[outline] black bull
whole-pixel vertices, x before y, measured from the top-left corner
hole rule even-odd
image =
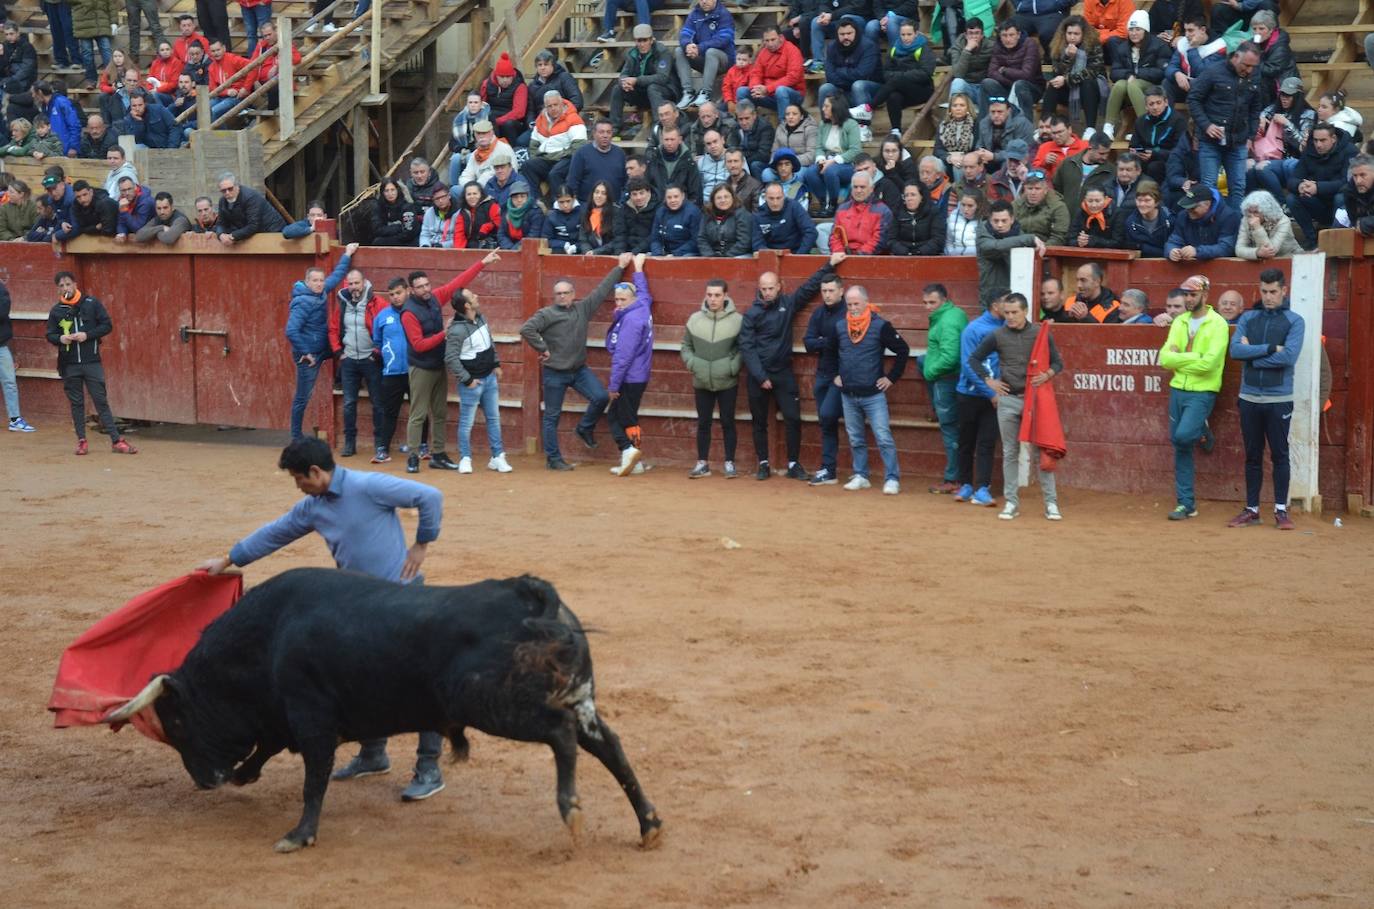
[[[140,695],[106,718],[119,723],[151,705],[197,787],[211,789],[229,781],[239,786],[256,780],[265,762],[285,748],[301,754],[305,764],[304,809],[299,823],[275,845],[279,852],[313,845],[338,743],[436,729],[450,740],[455,761],[467,758],[466,727],[509,739],[545,743],[554,750],[558,809],[576,841],[582,823],[574,776],[578,745],[597,757],[617,780],[637,814],[642,846],[656,845],[662,823],[644,794],[614,732],[596,712],[590,652],[581,625],[548,582],[530,576],[451,587],[403,586],[337,570],[296,568],[257,586],[206,630],[177,671],[156,677]]]

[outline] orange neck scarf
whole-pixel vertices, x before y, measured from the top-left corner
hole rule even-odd
[[[872,315],[876,308],[871,303],[866,305],[861,313],[857,316],[846,313],[846,319],[848,332],[851,342],[856,344],[860,342],[866,334],[870,326]]]
[[[1085,201],[1080,205],[1085,215],[1084,228],[1085,230],[1091,226],[1095,222],[1099,225],[1100,229],[1105,233],[1108,229],[1105,217],[1105,208],[1101,211],[1094,213],[1089,210]]]
[[[593,232],[600,235],[602,231],[602,217],[603,213],[601,208],[594,208],[589,212],[588,219],[588,225]]]

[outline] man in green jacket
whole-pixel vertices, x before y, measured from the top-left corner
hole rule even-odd
[[[1038,237],[1048,246],[1065,245],[1070,221],[1069,212],[1064,202],[1052,189],[1043,170],[1029,170],[1024,179],[1021,196],[1014,202],[1014,217],[1023,232]]]
[[[958,410],[955,394],[960,368],[959,358],[961,333],[968,322],[967,314],[949,299],[946,287],[940,283],[932,283],[925,286],[922,300],[928,312],[927,352],[919,358],[930,400],[938,421],[946,456],[946,463],[941,482],[929,487],[930,492],[936,494],[952,494],[958,490]]]
[[[1169,520],[1180,521],[1197,516],[1194,482],[1194,448],[1202,438],[1221,385],[1229,338],[1229,327],[1225,320],[1208,305],[1207,298],[1210,283],[1205,276],[1195,275],[1186,279],[1180,287],[1184,292],[1186,312],[1171,322],[1169,335],[1159,355],[1159,365],[1174,372],[1170,385],[1169,415],[1171,438],[1175,451],[1175,480],[1177,505],[1168,515]]]
[[[712,416],[718,409],[723,438],[724,474],[726,479],[736,478],[735,456],[737,440],[735,411],[742,358],[738,344],[742,318],[728,294],[728,283],[721,279],[710,279],[706,284],[702,307],[688,318],[681,345],[681,357],[692,374],[697,418],[696,438],[698,459],[688,478],[701,478],[710,475],[709,460]]]

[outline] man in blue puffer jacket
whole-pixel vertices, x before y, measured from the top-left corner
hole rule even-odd
[[[665,190],[665,205],[656,213],[651,230],[650,253],[655,256],[697,257],[697,240],[701,224],[701,210],[692,202],[687,200],[681,187],[674,185]]]
[[[1275,522],[1279,530],[1292,530],[1294,525],[1287,512],[1290,472],[1288,438],[1294,406],[1294,372],[1305,338],[1304,320],[1290,309],[1285,277],[1279,269],[1267,269],[1260,274],[1260,304],[1242,315],[1229,345],[1230,358],[1243,362],[1242,381],[1238,405],[1246,455],[1246,506],[1227,526],[1242,527],[1260,524],[1259,499],[1263,476],[1263,457],[1266,441],[1270,449],[1275,499]]]
[[[650,377],[653,349],[652,301],[644,271],[647,254],[640,253],[633,258],[634,270],[631,283],[621,281],[614,286],[615,312],[607,333],[606,346],[612,360],[608,385],[610,404],[607,413],[608,426],[621,454],[620,464],[611,470],[619,478],[644,470],[637,465],[643,452],[638,417],[639,407]]]
[[[293,442],[303,438],[302,421],[322,363],[331,353],[328,331],[328,313],[327,300],[348,272],[352,256],[358,247],[358,243],[348,244],[337,266],[327,277],[322,267],[308,268],[304,279],[294,283],[285,333],[291,347],[296,370],[296,388],[292,403],[290,428]]]
[[[1184,193],[1179,205],[1185,212],[1176,218],[1164,251],[1165,256],[1172,261],[1201,261],[1234,256],[1241,215],[1236,208],[1224,203],[1217,189],[1203,185],[1194,185],[1189,191]]]
[[[954,497],[956,501],[991,507],[995,504],[990,491],[994,452],[1001,438],[991,388],[968,367],[968,360],[973,351],[988,334],[1005,323],[1001,315],[1001,299],[1008,291],[1003,287],[992,292],[985,312],[965,327],[960,337],[960,372],[956,387],[959,432],[958,447],[958,482],[960,486]],[[993,378],[1000,378],[1000,364],[995,353],[984,363]]]
[[[765,249],[786,250],[798,254],[810,254],[816,247],[818,235],[817,228],[803,205],[794,200],[787,198],[781,185],[775,182],[768,184],[763,193],[763,204],[754,215],[752,233],[752,248],[755,252]]]
[[[735,33],[732,15],[719,0],[698,0],[689,13],[679,33],[679,45],[675,52],[675,69],[684,93],[677,108],[698,107],[717,96],[716,81],[718,74],[735,64]],[[701,90],[693,92],[693,70],[702,73]]]

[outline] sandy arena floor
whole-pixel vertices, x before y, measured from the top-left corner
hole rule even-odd
[[[1204,503],[1202,517],[1179,527],[1163,520],[1169,502],[1065,492],[1063,524],[1042,521],[1033,489],[1016,523],[924,493],[929,478],[910,477],[900,498],[752,479],[687,481],[679,469],[614,481],[600,463],[561,476],[522,456],[513,475],[422,473],[448,493],[445,528],[425,567],[431,584],[532,571],[552,579],[595,636],[600,703],[667,824],[660,850],[640,852],[633,815],[608,773],[585,754],[578,775],[587,824],[582,847],[574,852],[554,806],[554,766],[548,749],[474,735],[471,764],[446,769],[448,790],[424,804],[400,804],[414,737],[392,742],[393,773],[330,788],[317,847],[285,857],[270,848],[299,816],[300,761],[279,756],[254,787],[196,792],[173,752],[131,731],[53,730],[45,706],[61,649],[102,614],[216,553],[296,500],[290,479],[275,470],[275,434],[164,430],[140,433],[141,455],[71,457],[68,428],[50,423],[34,436],[0,435],[0,488],[7,520],[0,560],[0,663],[7,667],[0,699],[0,903],[12,907],[547,907],[736,906],[1253,907],[1374,905],[1374,734],[1374,627],[1369,614],[1371,524],[1299,516],[1297,533],[1224,529],[1235,503]],[[248,569],[250,584],[292,566],[329,564],[317,537]]]

